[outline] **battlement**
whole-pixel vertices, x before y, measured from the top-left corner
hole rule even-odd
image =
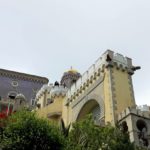
[[[46,91],[49,92],[50,92],[50,91],[53,86],[52,84],[47,85],[46,83],[45,85],[43,85],[41,89],[40,89],[36,95],[36,99],[39,99]]]
[[[143,111],[139,109],[135,108],[131,108],[129,107],[127,108],[118,115],[118,119],[119,121],[123,119],[130,114],[131,114],[143,117],[150,119],[150,111]]]
[[[81,90],[86,88],[93,80],[94,79],[101,76],[104,71],[105,66],[106,68],[110,66],[112,67],[115,66],[119,69],[120,67],[124,72],[126,69],[129,74],[133,74],[135,72],[132,69],[132,60],[129,58],[117,53],[112,52],[114,51],[108,50],[106,52],[102,54],[102,56],[98,59],[96,61],[93,65],[89,67],[89,69],[85,72],[83,74],[77,81],[78,82],[74,83],[68,91],[67,93],[68,97],[68,102],[70,101],[71,97],[74,97],[78,95],[78,91],[82,91]]]
[[[56,96],[65,96],[67,92],[67,88],[61,85],[55,86],[57,85],[50,84],[48,85],[43,85],[43,86],[38,92],[36,96],[36,99],[38,99],[42,96],[43,96],[44,93],[47,92],[49,93],[51,98],[54,98]]]
[[[150,106],[146,105],[141,105],[136,107],[142,111],[150,111]]]
[[[50,94],[53,99],[55,96],[66,96],[67,90],[67,88],[61,85],[57,86],[53,86],[51,89]]]

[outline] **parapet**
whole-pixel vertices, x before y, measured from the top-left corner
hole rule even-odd
[[[51,98],[53,98],[57,96],[62,96],[62,97],[66,96],[67,90],[69,90],[65,87],[61,85],[57,85],[59,86],[54,86],[52,87],[50,92]]]
[[[70,101],[71,97],[75,97],[72,95],[79,95],[77,94],[78,92],[76,91],[81,91],[79,90],[84,89],[85,86],[88,85],[89,82],[92,82],[92,79],[96,79],[98,75],[99,76],[104,72],[104,68],[112,67],[114,66],[118,69],[122,69],[124,71],[126,70],[128,73],[132,75],[133,74],[135,70],[133,68],[132,63],[132,59],[129,58],[122,55],[118,53],[114,53],[113,51],[109,50],[108,50],[104,53],[103,53],[101,57],[95,61],[95,63],[85,72],[83,74],[71,87],[68,91],[67,94],[68,98],[68,102],[67,103]]]
[[[52,84],[48,84],[50,85],[46,84],[44,85],[43,85],[41,89],[40,89],[36,95],[36,99],[39,99],[42,95],[43,97],[43,95],[46,91],[49,92],[50,92],[50,91],[53,86]]]
[[[134,115],[139,116],[150,119],[150,111],[143,111],[137,108],[133,108],[129,107],[127,108],[118,115],[118,119],[119,121],[123,119],[127,116],[131,114]]]

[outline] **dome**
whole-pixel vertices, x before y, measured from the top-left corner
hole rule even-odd
[[[65,87],[70,88],[72,84],[76,82],[81,76],[81,74],[76,70],[71,67],[71,69],[69,69],[66,73],[65,71],[61,79],[61,84],[67,86]]]
[[[20,94],[17,94],[15,99],[21,99],[26,100],[25,96],[23,94],[19,93]]]
[[[77,74],[79,72],[77,70],[70,68],[72,69],[70,69],[64,73],[70,73]]]

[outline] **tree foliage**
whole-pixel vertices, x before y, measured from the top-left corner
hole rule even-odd
[[[60,123],[61,128],[53,124],[47,120],[41,119],[37,117],[35,113],[25,110],[16,113],[11,116],[4,122],[3,121],[4,126],[2,126],[0,134],[1,134],[0,138],[0,145],[3,150],[24,150],[28,149],[33,150],[134,150],[134,145],[130,142],[129,137],[127,133],[123,133],[119,128],[108,125],[102,127],[94,125],[94,123],[91,116],[85,119],[75,123],[70,127],[70,125],[66,127],[62,119]],[[143,150],[139,148],[138,150]],[[70,133],[69,131],[70,128]]]
[[[3,133],[3,137],[1,142],[1,146],[3,149],[4,150],[24,150],[28,149],[35,150],[47,150],[51,149],[51,150],[55,149],[56,150],[60,150],[63,148],[64,144],[64,139],[59,130],[57,126],[52,125],[49,121],[43,119],[39,119],[35,114],[25,110],[21,110],[23,111],[17,112],[18,113],[12,115],[9,119],[8,124],[5,128]]]
[[[79,122],[74,123],[71,131],[68,138],[68,144],[67,148],[68,150],[72,149],[77,150],[133,150],[134,148],[132,143],[130,143],[129,139],[128,134],[124,134],[117,128],[111,127],[113,126],[108,125],[104,127],[95,126],[91,117],[88,118]]]

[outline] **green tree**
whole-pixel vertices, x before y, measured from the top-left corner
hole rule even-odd
[[[134,148],[133,144],[131,143],[130,142],[128,135],[129,134],[124,134],[117,128],[111,127],[113,126],[108,125],[104,127],[95,126],[93,121],[91,117],[87,117],[89,118],[83,120],[79,122],[74,123],[70,132],[68,139],[67,150],[73,149],[74,150],[133,150]]]
[[[28,149],[35,150],[59,150],[63,149],[64,145],[64,139],[58,127],[52,124],[47,120],[41,119],[37,117],[35,113],[29,111],[23,110],[21,111],[16,113],[12,115],[9,119],[8,124],[5,128],[3,134],[3,138],[1,144],[1,148],[2,146],[3,150],[24,150]]]

